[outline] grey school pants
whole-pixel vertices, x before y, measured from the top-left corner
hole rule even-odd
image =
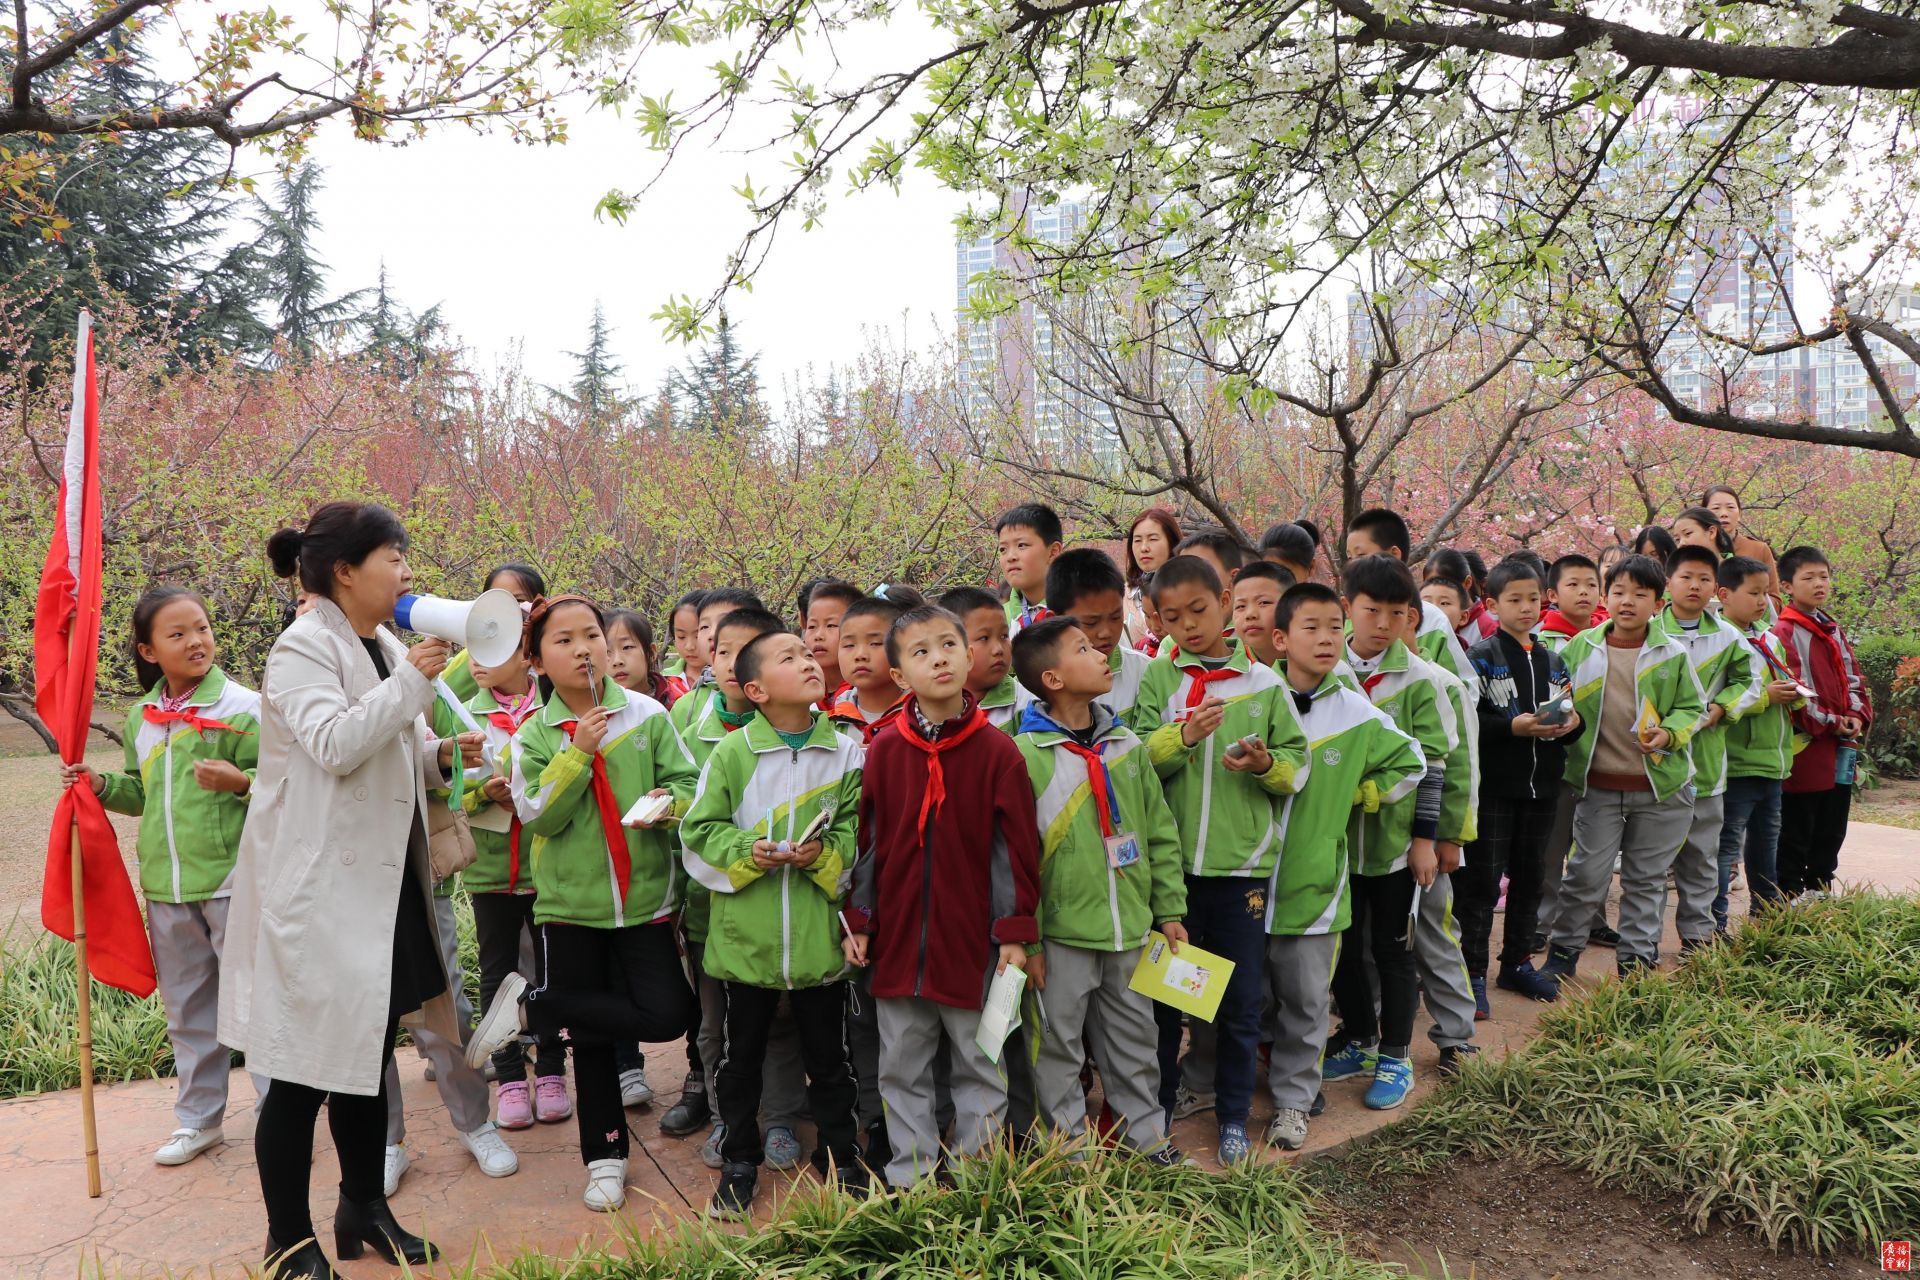
[[[788,1001],[779,1001],[769,1032],[762,1072],[761,1115],[763,1126],[795,1128],[807,1114],[806,1076],[797,1031]],[[718,1121],[716,1071],[722,1055],[724,1035],[724,1004],[720,982],[706,976],[704,968],[705,942],[687,942],[688,957],[702,1009],[698,1045],[708,1098],[715,1100],[714,1118]]]
[[[1436,1047],[1463,1047],[1473,1042],[1475,1003],[1460,944],[1460,930],[1452,909],[1454,897],[1450,874],[1437,874],[1433,885],[1421,892],[1418,917],[1415,929],[1415,968],[1432,1022],[1428,1035]]]
[[[1621,888],[1618,958],[1620,965],[1657,963],[1666,895],[1666,878],[1691,823],[1692,805],[1685,788],[1663,802],[1650,791],[1621,792],[1592,788],[1577,800],[1574,819],[1574,852],[1567,865],[1552,935],[1553,945],[1577,955],[1586,946],[1590,929],[1601,919],[1612,874],[1615,849],[1619,851]]]
[[[1332,977],[1342,934],[1324,934],[1268,936],[1266,947],[1266,970],[1275,1010],[1269,1024],[1274,1032],[1269,1069],[1269,1084],[1277,1108],[1308,1111],[1321,1087],[1321,1064],[1328,1035]]]
[[[489,1088],[482,1071],[467,1067],[464,1056],[464,1039],[473,1024],[473,1013],[457,957],[458,933],[452,898],[436,895],[432,900],[441,947],[462,1040],[452,1043],[424,1025],[408,1028],[420,1054],[433,1065],[438,1092],[458,1133],[467,1134],[483,1127],[489,1120]],[[401,1145],[406,1135],[404,1100],[395,1058],[389,1056],[385,1070],[385,1091],[387,1103],[387,1146]]]
[[[955,1113],[954,1152],[969,1156],[978,1154],[997,1138],[1005,1123],[1008,1101],[1004,1068],[988,1060],[974,1043],[981,1011],[952,1007],[919,997],[875,1000],[879,1043],[879,1084],[892,1156],[884,1173],[890,1186],[903,1187],[935,1174],[941,1150],[933,1071],[945,1031]],[[1011,1036],[1005,1052],[1016,1051]]]
[[[158,985],[176,1065],[177,1088],[175,1116],[178,1127],[211,1130],[222,1127],[232,1066],[231,1052],[217,1040],[220,971],[230,900],[223,897],[181,904],[148,900],[148,925]],[[268,1081],[255,1075],[256,1093],[263,1094]]]
[[[1536,931],[1551,938],[1554,920],[1559,908],[1561,887],[1566,862],[1572,847],[1573,833],[1573,815],[1577,796],[1564,785],[1559,792],[1554,822],[1542,854],[1541,890]]]
[[[1705,943],[1713,937],[1715,926],[1713,903],[1719,892],[1719,840],[1724,818],[1725,798],[1723,794],[1711,797],[1696,797],[1693,803],[1691,821],[1673,866],[1677,902],[1676,929],[1682,943]]]
[[[1166,1143],[1165,1114],[1158,1100],[1158,1033],[1151,1000],[1128,987],[1142,950],[1099,951],[1050,942],[1045,944],[1046,986],[1031,1003],[1045,1012],[1040,1026],[1027,1029],[1039,1039],[1039,1054],[1032,1071],[1037,1108],[1053,1129],[1077,1145],[1085,1138],[1087,1106],[1080,1073],[1089,1047],[1100,1070],[1103,1092],[1127,1146],[1144,1153],[1157,1150]]]

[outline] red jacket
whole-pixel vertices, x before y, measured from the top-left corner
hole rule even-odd
[[[1835,788],[1836,750],[1841,741],[1856,739],[1841,732],[1838,721],[1845,715],[1862,720],[1861,740],[1872,720],[1871,701],[1852,646],[1837,622],[1823,612],[1805,616],[1789,604],[1773,627],[1773,633],[1783,642],[1794,676],[1816,694],[1795,716],[1796,725],[1811,738],[1809,744],[1795,756],[1791,776],[1783,783],[1783,791],[1794,793],[1826,792]]]
[[[1566,616],[1557,609],[1549,608],[1542,615],[1538,629],[1540,633],[1560,636],[1569,638],[1578,633],[1581,628],[1576,628]],[[1608,620],[1609,615],[1604,606],[1596,606],[1587,627],[1597,626]]]
[[[920,816],[930,774],[928,753],[909,742],[901,727],[915,714],[912,701],[889,719],[867,749],[859,823],[859,847],[847,917],[853,932],[870,934],[871,994],[877,998],[920,997],[957,1008],[980,1009],[996,964],[998,945],[1038,942],[1039,843],[1034,796],[1024,759],[1010,737],[995,730],[976,731],[941,756],[946,798],[927,815],[924,841],[920,833]],[[981,714],[969,696],[965,713],[941,728],[948,735]]]

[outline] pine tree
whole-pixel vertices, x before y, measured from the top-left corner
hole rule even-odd
[[[685,372],[671,375],[669,391],[681,410],[681,418],[694,428],[715,433],[737,430],[760,431],[769,419],[760,395],[757,366],[759,355],[743,355],[726,311],[722,309],[713,340],[691,359]]]
[[[606,321],[601,303],[596,301],[590,322],[588,342],[584,351],[566,353],[577,363],[577,373],[565,391],[553,389],[554,397],[590,425],[604,425],[625,415],[632,405],[620,382],[624,367],[613,354],[611,326]]]
[[[320,169],[307,163],[276,181],[274,201],[259,201],[254,222],[259,233],[258,254],[270,299],[279,319],[274,331],[300,354],[309,354],[331,333],[351,325],[366,291],[358,290],[330,299],[326,298],[329,269],[316,257],[311,244],[319,229],[317,198],[323,183]]]
[[[401,304],[391,293],[383,259],[369,306],[353,321],[364,335],[361,351],[381,370],[407,381],[418,375],[431,355],[434,344],[444,335],[445,325],[438,304],[417,315]]]

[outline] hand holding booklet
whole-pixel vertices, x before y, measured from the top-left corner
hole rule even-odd
[[[1027,981],[1024,971],[1010,963],[994,980],[988,989],[976,1033],[976,1045],[990,1062],[998,1065],[1007,1036],[1021,1023],[1021,1001]]]
[[[1233,961],[1184,942],[1176,955],[1163,933],[1151,931],[1129,984],[1130,989],[1206,1021],[1213,1021],[1234,968]]]
[[[672,810],[674,802],[672,795],[644,795],[623,816],[622,825],[632,827],[646,827],[658,822]]]

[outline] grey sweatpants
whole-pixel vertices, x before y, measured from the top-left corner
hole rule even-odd
[[[934,1066],[945,1030],[955,1112],[954,1152],[972,1156],[984,1150],[1003,1128],[1008,1104],[1005,1070],[987,1059],[974,1043],[981,1012],[912,997],[875,1000],[879,1041],[879,1081],[892,1156],[884,1175],[892,1186],[904,1187],[937,1171],[941,1143],[936,1113]]]
[[[1269,1070],[1269,1083],[1277,1108],[1308,1111],[1321,1087],[1321,1064],[1329,1031],[1332,974],[1337,960],[1341,934],[1269,935],[1266,946],[1267,982],[1276,1008],[1269,1024],[1274,1033]]]
[[[434,1067],[436,1088],[458,1133],[467,1134],[483,1127],[489,1120],[489,1089],[482,1072],[465,1065],[464,1040],[473,1023],[473,1012],[457,957],[458,935],[452,898],[435,895],[433,902],[443,959],[450,982],[457,1024],[462,1030],[462,1041],[452,1043],[424,1025],[408,1028],[420,1052]],[[385,1080],[388,1115],[387,1146],[402,1144],[406,1134],[404,1105],[396,1061],[388,1059]]]
[[[1415,968],[1432,1024],[1428,1034],[1437,1047],[1460,1047],[1470,1044],[1473,1037],[1475,1002],[1460,945],[1460,930],[1452,911],[1453,893],[1450,874],[1437,874],[1434,884],[1421,893],[1415,936]]]
[[[768,1034],[766,1055],[763,1063],[761,1115],[763,1126],[795,1128],[807,1114],[806,1077],[797,1033],[788,1001],[780,1001]],[[724,1034],[724,1006],[720,983],[704,974],[705,942],[688,942],[688,957],[701,1004],[701,1018],[698,1045],[708,1099],[718,1099],[715,1075],[722,1053]]]
[[[1695,797],[1690,824],[1673,866],[1677,902],[1676,929],[1682,942],[1699,943],[1712,939],[1714,931],[1713,903],[1719,892],[1718,847],[1724,816],[1725,794],[1711,797]]]
[[[1099,1068],[1105,1098],[1121,1129],[1122,1142],[1141,1152],[1154,1152],[1166,1142],[1165,1113],[1158,1100],[1158,1033],[1151,1001],[1128,986],[1141,954],[1139,947],[1121,952],[1098,951],[1049,942],[1045,944],[1046,986],[1034,999],[1046,1012],[1041,1025],[1028,1031],[1039,1038],[1039,1054],[1032,1071],[1037,1106],[1050,1125],[1076,1145],[1085,1138],[1087,1108],[1080,1075],[1089,1046]]]
[[[223,897],[182,904],[148,901],[148,925],[158,985],[176,1065],[177,1088],[175,1116],[178,1127],[210,1130],[222,1127],[232,1067],[231,1052],[217,1040],[220,971],[230,900]],[[255,1075],[256,1094],[263,1094],[267,1081]]]
[[[1691,823],[1692,805],[1684,789],[1665,801],[1657,801],[1652,792],[1609,791],[1595,788],[1578,798],[1574,818],[1574,853],[1568,862],[1552,933],[1553,944],[1577,955],[1586,946],[1590,929],[1602,918],[1616,850],[1620,857],[1621,896],[1618,927],[1621,939],[1616,953],[1621,963],[1657,963],[1666,895],[1666,878]]]

